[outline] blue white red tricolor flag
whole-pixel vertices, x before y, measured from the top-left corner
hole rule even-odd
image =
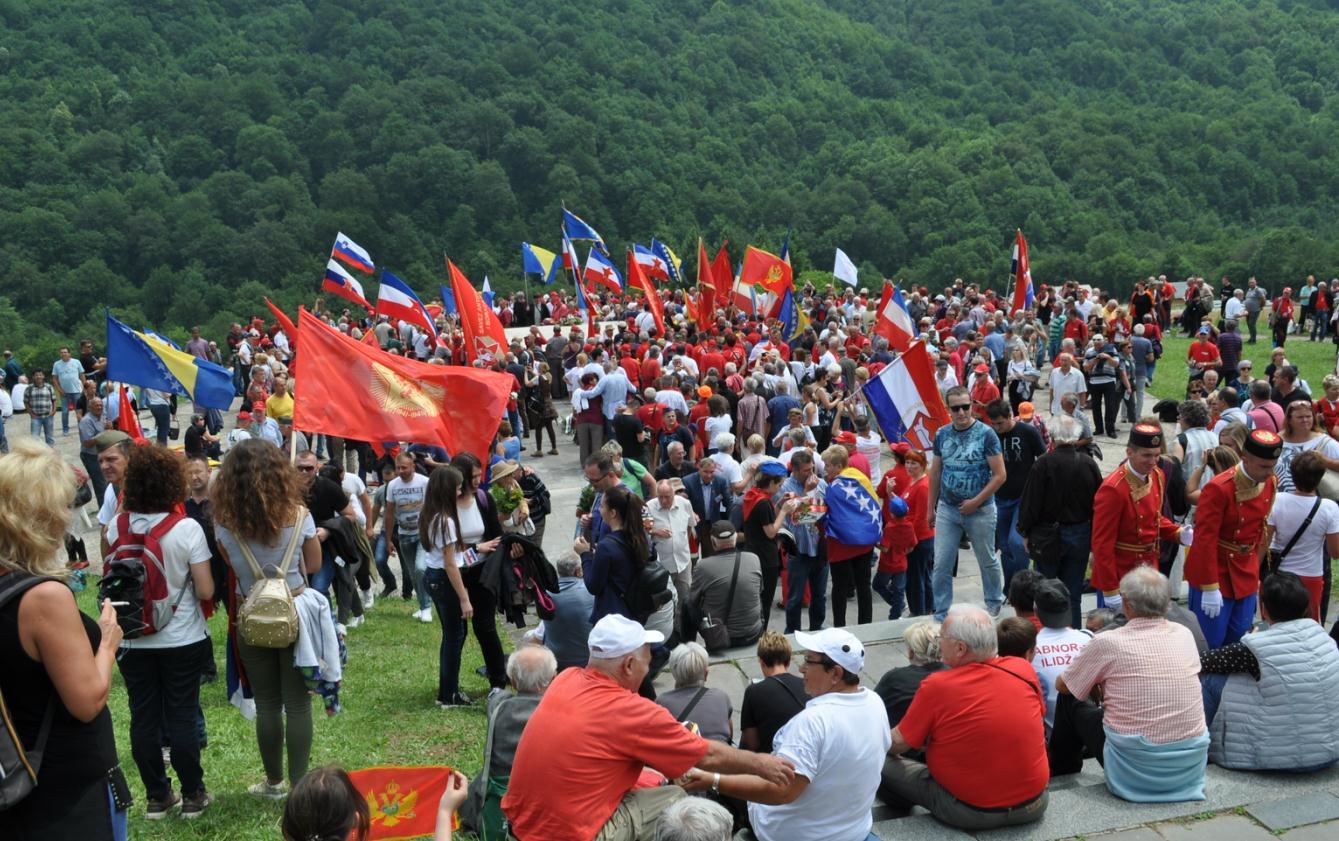
[[[608,256],[598,249],[592,248],[589,253],[583,275],[587,281],[601,284],[615,293],[621,293],[624,288],[623,278]]]
[[[383,270],[376,309],[376,314],[386,316],[392,319],[418,325],[425,329],[435,342],[437,337],[437,330],[432,318],[425,305],[407,284],[387,270]]]
[[[1026,241],[1020,229],[1016,231],[1016,239],[1012,253],[1011,266],[1011,274],[1014,279],[1014,291],[1012,307],[1010,311],[1011,315],[1032,306],[1035,297],[1032,282]]]
[[[891,348],[900,352],[905,351],[915,339],[917,331],[899,289],[885,280],[881,299],[876,315],[874,333],[887,339]]]
[[[950,422],[949,414],[937,386],[933,365],[923,343],[917,341],[862,388],[862,393],[887,441],[892,444],[905,440],[917,449],[928,450],[933,446],[934,435],[938,428]]]
[[[370,311],[374,310],[373,306],[367,301],[361,284],[351,275],[335,260],[331,258],[328,262],[322,286],[323,290],[331,292]]]
[[[564,234],[563,240],[562,261],[563,268],[573,272],[574,277],[580,273],[581,265],[579,258],[571,239]]]
[[[479,291],[484,302],[489,308],[494,308],[495,295],[491,287],[490,280],[486,274]]]
[[[633,243],[633,254],[635,262],[640,266],[647,277],[653,280],[669,280],[668,261],[656,253],[653,248]]]
[[[605,243],[598,233],[587,223],[579,217],[564,208],[563,213],[563,231],[565,236],[573,240],[585,240],[597,243],[600,249],[607,251]]]
[[[349,266],[369,274],[374,272],[375,266],[368,252],[339,231],[332,249],[331,256],[340,260]]]

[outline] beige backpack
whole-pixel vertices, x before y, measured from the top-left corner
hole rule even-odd
[[[242,538],[237,541],[255,577],[255,581],[237,615],[238,631],[241,639],[249,645],[260,648],[284,648],[296,642],[299,632],[299,621],[293,597],[285,579],[297,546],[306,509],[300,505],[282,564],[276,577],[271,577],[261,568],[246,541]]]

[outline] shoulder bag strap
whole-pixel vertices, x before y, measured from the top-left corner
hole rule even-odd
[[[805,708],[807,704],[795,691],[793,687],[787,682],[780,679],[783,675],[777,675],[777,683],[794,699],[801,709]]]
[[[690,714],[707,691],[707,687],[702,686],[692,698],[676,719],[680,723],[685,722]]]
[[[722,624],[728,625],[728,620],[732,609],[737,583],[741,562],[741,558],[742,548],[737,546],[735,555],[734,564],[726,601],[725,614],[721,619]]]
[[[1280,561],[1284,559],[1294,547],[1300,538],[1308,529],[1319,509],[1323,500],[1319,496],[1308,515],[1289,541],[1281,551],[1278,556]]]
[[[48,576],[35,576],[12,571],[0,579],[2,583],[0,591],[0,610],[12,600],[16,600],[26,591],[42,583],[59,579]],[[52,724],[58,695],[53,685],[51,695],[45,708],[42,721],[34,747],[26,752],[35,777],[40,768],[42,757]],[[3,706],[3,698],[0,696],[0,706]],[[15,620],[17,629],[17,614]]]
[[[487,730],[487,734],[485,750],[485,761],[480,774],[486,786],[491,774],[491,765],[492,753],[495,739],[496,723],[501,711],[516,696],[511,696],[500,701],[489,716]]]
[[[285,579],[293,558],[295,550],[298,546],[301,529],[306,512],[305,506],[299,505],[297,511],[294,524],[286,550],[284,559],[280,567],[279,573],[279,579]]]

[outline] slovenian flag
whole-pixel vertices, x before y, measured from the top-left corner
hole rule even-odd
[[[905,440],[920,450],[931,450],[936,430],[950,421],[949,414],[937,386],[933,365],[923,342],[914,343],[903,353],[863,387],[862,393],[887,441],[892,444]]]
[[[330,256],[340,260],[351,267],[369,274],[374,272],[375,266],[368,252],[341,232],[337,236]]]
[[[374,309],[371,304],[367,301],[361,284],[335,260],[331,258],[328,262],[322,286],[323,290],[331,292],[370,311]]]
[[[589,253],[583,275],[586,281],[601,284],[615,293],[621,293],[624,288],[624,280],[608,256],[598,249],[592,248]]]
[[[601,250],[608,251],[605,242],[593,228],[583,220],[564,208],[563,213],[563,231],[565,236],[573,240],[585,240],[595,242]]]
[[[655,253],[653,248],[633,243],[633,256],[636,263],[640,266],[647,277],[653,280],[668,280],[670,276],[666,259]]]
[[[378,315],[388,316],[392,319],[422,326],[429,334],[435,343],[437,336],[437,330],[432,318],[424,304],[407,284],[387,270],[383,270],[376,311]]]
[[[543,248],[522,242],[521,247],[523,262],[523,272],[527,274],[537,274],[541,276],[545,284],[551,284],[557,262],[557,255],[553,252]]]
[[[1012,307],[1010,311],[1011,315],[1032,306],[1035,298],[1030,271],[1027,244],[1020,228],[1016,232],[1016,239],[1013,249],[1011,263],[1011,274],[1014,279],[1014,293]]]
[[[917,331],[899,289],[885,280],[879,307],[877,311],[874,333],[888,340],[890,347],[900,352],[905,351],[916,338]]]

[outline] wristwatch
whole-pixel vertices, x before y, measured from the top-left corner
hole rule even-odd
[[[721,776],[719,772],[715,772],[713,775],[713,781],[710,788],[711,793],[718,795],[720,792],[720,786]]]

